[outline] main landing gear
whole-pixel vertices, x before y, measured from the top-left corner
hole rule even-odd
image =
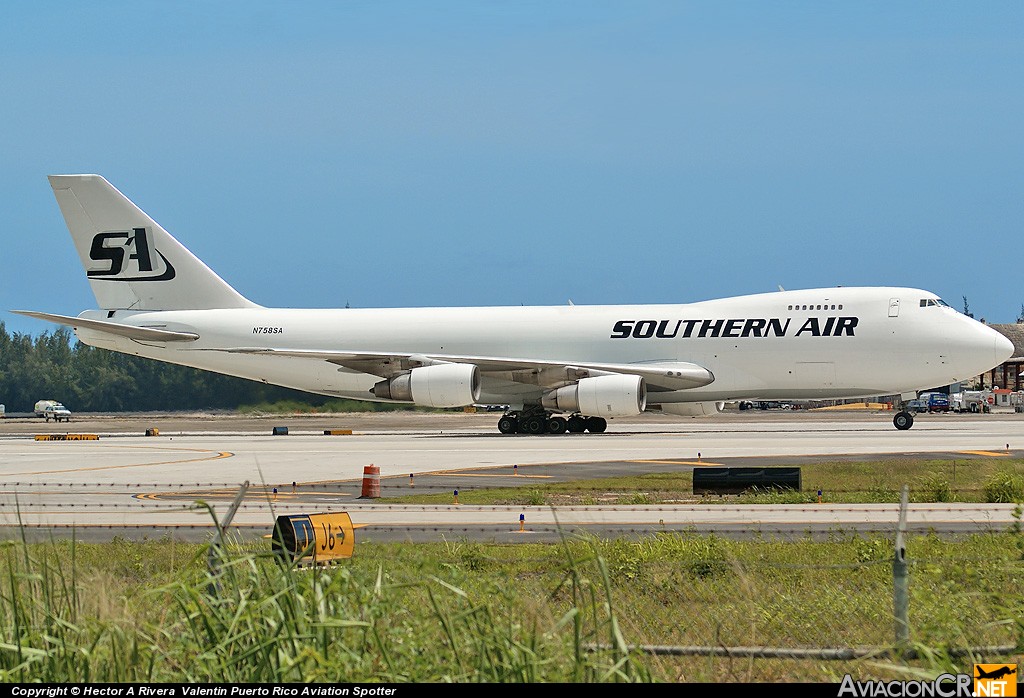
[[[578,414],[574,414],[568,417],[563,417],[541,409],[526,409],[521,411],[511,411],[502,416],[498,422],[498,430],[504,434],[511,434],[520,433],[534,435],[590,432],[595,433],[605,432],[608,422],[602,417],[588,417]]]

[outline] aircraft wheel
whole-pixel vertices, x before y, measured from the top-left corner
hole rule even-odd
[[[596,417],[586,417],[586,429],[593,433],[601,433],[605,431],[607,426],[607,422],[604,418]]]
[[[583,433],[586,429],[586,420],[581,416],[575,415],[568,418],[567,423],[567,430],[571,433]]]
[[[498,429],[503,434],[515,434],[518,430],[518,422],[516,418],[511,416],[503,416],[498,423]]]
[[[909,412],[905,411],[901,411],[894,416],[893,421],[894,426],[899,430],[907,430],[912,427],[914,420],[913,415]]]
[[[568,427],[568,423],[566,419],[558,416],[555,416],[548,419],[546,425],[548,434],[562,434],[566,432]]]
[[[535,415],[530,417],[525,421],[523,426],[526,433],[533,435],[542,434],[546,432],[546,419],[540,415]]]

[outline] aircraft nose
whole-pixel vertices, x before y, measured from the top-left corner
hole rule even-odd
[[[950,354],[959,373],[963,375],[979,375],[1001,365],[1015,353],[1015,346],[1011,340],[988,325],[958,314],[958,331],[952,332],[947,330],[945,337],[950,349]]]
[[[995,336],[995,356],[997,365],[1002,363],[1013,356],[1015,349],[1013,342],[1005,336],[993,330]]]

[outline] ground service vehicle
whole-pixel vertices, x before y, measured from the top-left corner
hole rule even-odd
[[[931,392],[927,393],[922,393],[919,397],[925,404],[925,411],[932,413],[939,412],[945,413],[950,411],[950,400],[948,394],[937,392]]]
[[[956,413],[969,412],[973,413],[990,412],[991,399],[992,395],[990,391],[986,390],[975,390],[956,393],[951,396],[951,409]]]
[[[52,405],[61,404],[55,400],[40,400],[35,403],[33,410],[36,417],[41,417],[45,416],[45,411],[47,407]]]
[[[52,420],[55,422],[70,422],[71,411],[58,401],[54,400],[39,400],[34,407],[34,412],[37,417],[43,417],[47,422]]]
[[[903,409],[911,413],[920,413],[928,411],[927,400],[915,399],[906,402],[903,406]]]

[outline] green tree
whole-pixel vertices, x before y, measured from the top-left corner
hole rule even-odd
[[[37,400],[47,398],[62,400],[72,411],[105,412],[203,409],[233,409],[242,405],[268,403],[289,400],[308,405],[322,405],[325,398],[293,390],[92,347],[77,341],[71,331],[63,327],[40,335],[34,339],[29,335],[17,333],[10,335],[0,321],[0,402],[4,402],[9,412],[29,412]]]
[[[971,313],[969,309],[968,300],[966,294],[963,297],[963,313],[968,317],[972,318],[975,316]]]

